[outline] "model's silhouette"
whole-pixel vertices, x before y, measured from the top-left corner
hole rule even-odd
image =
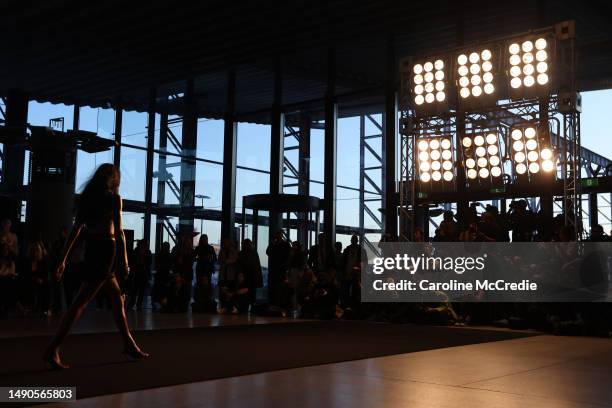
[[[81,193],[74,226],[66,243],[55,274],[56,279],[61,279],[66,262],[79,238],[85,238],[85,266],[82,278],[83,282],[72,304],[63,317],[56,333],[44,353],[43,360],[54,369],[69,368],[61,360],[59,352],[61,344],[74,322],[78,320],[87,305],[95,296],[100,289],[105,290],[111,302],[114,319],[124,344],[124,354],[130,358],[139,359],[150,357],[148,353],[142,352],[136,343],[129,330],[125,314],[123,297],[115,273],[127,276],[129,272],[125,238],[122,226],[122,200],[118,193],[120,181],[120,171],[109,163],[100,165]]]

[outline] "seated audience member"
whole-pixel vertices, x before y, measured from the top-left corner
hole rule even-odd
[[[303,310],[306,306],[306,310],[311,305],[314,289],[317,283],[317,279],[311,268],[305,267],[302,272],[298,277],[298,283],[296,289],[298,303]]]
[[[247,312],[250,302],[249,285],[245,278],[244,273],[238,273],[236,281],[231,284],[227,284],[220,288],[220,296],[221,308],[218,313],[225,314],[227,310],[234,314],[243,313]]]
[[[591,228],[591,232],[590,236],[589,241],[594,242],[609,242],[611,238],[607,235],[606,235],[602,226],[598,224],[599,225],[595,225]]]
[[[194,303],[192,303],[192,308],[193,312],[214,313],[217,311],[217,306],[216,302],[213,298],[213,288],[209,278],[208,274],[204,273],[199,277],[194,294]]]
[[[183,275],[179,273],[174,273],[172,277],[172,282],[169,289],[168,294],[165,300],[162,300],[162,312],[186,312],[189,305],[191,285],[188,285]]]
[[[332,268],[328,268],[324,273],[320,274],[319,278],[313,289],[313,292],[309,303],[303,312],[304,312],[305,317],[311,317],[323,319],[333,319],[336,315],[336,309],[339,299],[339,291],[335,272]]]

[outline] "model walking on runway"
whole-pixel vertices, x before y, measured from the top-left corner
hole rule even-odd
[[[129,272],[125,238],[122,226],[122,201],[119,195],[120,171],[110,163],[100,165],[86,185],[80,197],[74,226],[65,245],[62,257],[54,275],[59,281],[64,271],[66,262],[80,237],[85,237],[85,266],[82,278],[83,283],[71,306],[63,317],[56,333],[44,353],[43,360],[53,369],[69,368],[60,359],[60,347],[74,322],[78,320],[84,310],[100,289],[105,291],[110,299],[114,319],[124,344],[124,354],[131,358],[138,359],[148,358],[149,354],[140,350],[129,330],[125,314],[123,297],[115,273],[127,276]]]

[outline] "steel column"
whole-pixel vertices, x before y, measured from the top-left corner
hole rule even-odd
[[[166,164],[167,156],[160,153],[158,157],[157,182],[157,203],[159,207],[165,204],[166,179],[167,175]],[[167,147],[168,132],[168,114],[163,112],[160,116],[160,124],[159,147],[160,151],[165,151]],[[160,249],[163,241],[163,228],[165,217],[158,214],[156,218],[156,237],[155,246],[156,252]]]
[[[144,225],[143,237],[147,247],[150,247],[151,223],[152,186],[153,180],[154,143],[155,135],[155,126],[156,92],[154,88],[150,89],[148,114],[147,137],[146,166],[145,179],[145,202]]]
[[[195,157],[197,146],[197,102],[194,95],[194,80],[188,80],[184,96],[184,107],[182,129],[182,138],[181,142],[182,150],[180,181],[180,197],[181,215],[179,218],[179,233],[191,234],[194,228],[195,191],[196,167]]]
[[[384,218],[385,232],[394,236],[398,233],[397,226],[398,218],[397,220],[396,183],[396,148],[398,97],[397,93],[396,78],[397,69],[395,51],[395,36],[391,33],[386,40],[385,107],[384,120],[383,159],[384,157],[383,170],[383,201],[382,205]]]
[[[274,78],[274,99],[271,114],[271,142],[270,165],[270,186],[269,191],[272,196],[277,196],[283,192],[284,145],[284,137],[285,119],[282,110],[282,63],[279,57],[275,63]],[[271,241],[273,237],[282,227],[282,214],[277,212],[270,212],[269,239]]]
[[[227,102],[226,111],[224,117],[224,140],[223,163],[222,207],[221,238],[229,238],[236,239],[234,226],[235,222],[235,203],[236,169],[237,141],[237,124],[234,120],[235,100],[235,91],[236,81],[234,69],[229,69],[227,76]]]
[[[15,224],[19,221],[21,212],[21,200],[19,194],[23,187],[23,178],[25,167],[25,147],[23,143],[5,144],[3,150],[4,158],[2,161],[2,175],[1,190],[4,195],[9,197],[2,199],[1,209],[7,218],[11,219]],[[27,94],[17,91],[10,91],[7,96],[6,101],[6,106],[5,127],[21,127],[25,136],[27,121],[29,100]]]
[[[324,201],[323,205],[324,219],[324,231],[327,241],[331,246],[335,242],[336,222],[336,183],[337,171],[336,167],[337,161],[337,119],[338,107],[335,98],[335,60],[334,49],[330,49],[328,55],[327,89],[325,99],[324,158]]]
[[[303,113],[300,115],[299,148],[298,171],[298,194],[302,196],[310,196],[310,151],[311,129],[311,120],[308,114]],[[308,214],[303,213],[299,213],[298,217],[299,221],[297,234],[298,240],[303,248],[307,249],[310,243],[309,230]]]
[[[598,225],[599,223],[598,197],[597,193],[588,193],[589,205],[589,217],[590,229],[592,230],[594,226]]]
[[[122,132],[123,110],[121,105],[115,109],[115,117],[114,136],[115,144],[113,152],[113,162],[115,166],[120,169],[121,159],[121,146]]]

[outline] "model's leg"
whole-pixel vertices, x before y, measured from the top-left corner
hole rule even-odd
[[[125,313],[124,302],[119,285],[115,277],[114,277],[105,281],[104,289],[108,295],[111,303],[113,315],[115,322],[123,341],[125,352],[131,356],[139,358],[148,357],[148,354],[141,351],[130,333]]]
[[[60,324],[56,333],[47,347],[44,357],[46,361],[55,363],[61,367],[65,367],[61,362],[59,355],[59,349],[64,339],[72,326],[80,317],[88,304],[95,296],[102,285],[102,282],[84,282],[81,287],[72,304],[62,318]]]

